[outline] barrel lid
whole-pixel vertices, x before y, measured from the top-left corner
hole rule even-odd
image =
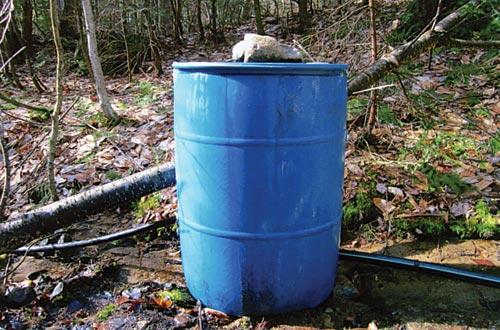
[[[181,71],[200,72],[216,74],[235,75],[243,75],[247,74],[252,75],[273,75],[277,74],[302,75],[344,75],[348,67],[346,64],[334,64],[317,62],[307,63],[298,63],[254,62],[250,63],[234,62],[173,62],[173,68]]]

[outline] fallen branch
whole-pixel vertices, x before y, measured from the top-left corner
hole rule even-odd
[[[16,106],[25,108],[30,110],[47,112],[48,114],[50,111],[50,110],[44,107],[38,106],[34,106],[24,103],[18,101],[8,96],[1,92],[0,93],[0,100],[2,100],[6,102]]]
[[[128,177],[100,186],[26,213],[13,216],[10,220],[0,224],[0,253],[15,249],[27,243],[33,238],[45,233],[49,233],[56,229],[84,220],[89,215],[96,214],[132,201],[175,184],[175,171],[172,165],[162,165],[132,175]]]
[[[30,247],[28,246],[22,247],[10,252],[16,254],[28,254],[44,252],[51,252],[61,250],[66,250],[96,245],[118,240],[132,236],[148,232],[156,228],[165,227],[175,224],[177,218],[173,217],[170,217],[164,220],[146,224],[114,233],[90,239],[64,243],[41,245],[37,245]]]
[[[349,81],[348,94],[352,95],[354,92],[368,88],[373,85],[383,77],[386,73],[391,71],[425,51],[440,44],[444,44],[450,37],[450,33],[456,25],[463,22],[470,12],[471,6],[478,6],[487,0],[471,0],[444,18],[432,28],[422,34],[419,38],[412,42],[407,43],[397,48],[390,53],[385,55],[376,62],[354,77]]]
[[[452,38],[448,41],[448,45],[456,47],[477,48],[481,49],[500,48],[500,40],[468,40]]]

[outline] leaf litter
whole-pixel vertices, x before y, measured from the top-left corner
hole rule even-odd
[[[449,78],[451,63],[463,65],[480,62],[485,56],[484,51],[464,51],[460,55],[447,50],[434,57],[432,70],[415,77],[404,77],[403,83],[411,94],[409,101],[400,90],[382,95],[382,105],[389,116],[374,129],[376,143],[359,143],[358,127],[353,126],[348,135],[345,166],[344,205],[351,205],[361,192],[371,206],[362,211],[357,230],[346,234],[343,240],[347,248],[393,252],[400,256],[398,241],[411,246],[416,238],[430,234],[419,222],[448,224],[463,223],[478,216],[478,203],[484,200],[494,221],[500,225],[494,200],[498,200],[500,173],[499,131],[500,101],[497,85],[484,73],[472,74],[468,80],[457,83]],[[164,231],[100,247],[91,247],[67,254],[59,253],[42,256],[52,261],[44,266],[31,257],[26,261],[31,271],[23,270],[14,275],[18,282],[8,283],[9,290],[24,288],[29,299],[33,289],[37,295],[29,304],[32,321],[75,329],[112,329],[154,326],[165,328],[195,327],[201,317],[204,324],[216,328],[250,326],[261,328],[291,324],[296,316],[304,320],[294,323],[311,326],[355,327],[361,325],[374,327],[384,313],[366,302],[376,305],[381,293],[388,306],[394,300],[373,288],[367,293],[360,281],[367,281],[368,285],[378,283],[365,268],[341,268],[334,301],[329,300],[306,317],[299,313],[267,320],[234,318],[209,308],[203,308],[201,315],[195,301],[180,307],[170,296],[158,294],[172,289],[172,285],[185,290],[175,230]],[[99,113],[91,81],[70,73],[65,78],[66,89],[63,111],[77,101],[62,122],[56,160],[56,179],[61,196],[69,196],[88,187],[105,183],[159,163],[174,161],[175,142],[173,137],[172,82],[170,74],[157,78],[147,74],[136,76],[133,84],[125,78],[107,78],[107,86],[115,108],[126,122],[114,127],[107,127]],[[23,120],[4,117],[4,127],[8,136],[16,136],[8,142],[12,169],[12,192],[8,212],[24,212],[47,202],[45,186],[45,135],[49,128],[48,122],[32,123],[32,115],[25,109],[8,110]],[[176,213],[175,187],[161,193],[160,203],[137,218],[125,207],[68,230],[76,240],[126,228],[135,223],[159,220]],[[482,250],[463,255],[469,246],[460,245],[453,254],[444,247],[427,247],[430,256],[418,256],[423,260],[446,260],[491,269],[500,266],[493,252],[498,246],[477,241]],[[178,50],[170,57],[179,60],[214,60],[226,58],[229,43],[219,50],[200,52],[194,47]],[[21,309],[0,310],[0,325],[7,322],[12,327],[28,322]],[[28,92],[11,90],[10,94],[50,109],[53,91],[34,100]],[[401,304],[390,317],[404,322],[412,309],[404,309],[404,298],[391,291]],[[357,51],[353,70],[361,70],[359,63],[368,63],[368,54]],[[481,291],[488,306],[495,302],[495,296]],[[354,49],[349,49],[343,56],[351,62]],[[412,247],[405,251],[415,257],[419,248]],[[23,277],[30,277],[33,284],[25,285]],[[53,86],[54,77],[49,76],[46,83]],[[379,277],[389,279],[395,276],[382,273]],[[417,276],[417,282],[427,283],[425,279]],[[479,232],[471,231],[473,237],[480,237]],[[418,62],[427,63],[423,55]],[[158,260],[165,260],[158,268]]]

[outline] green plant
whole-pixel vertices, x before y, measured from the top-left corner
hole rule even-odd
[[[190,305],[196,302],[195,301],[194,299],[188,291],[187,289],[183,288],[173,288],[169,290],[165,290],[158,293],[157,296],[163,299],[167,298],[177,305],[182,306]]]
[[[403,237],[406,233],[411,231],[420,233],[422,235],[428,237],[432,237],[441,236],[446,233],[447,228],[445,223],[443,219],[439,217],[421,217],[423,218],[414,219],[410,220],[402,218],[397,218],[392,221],[392,226],[395,234],[399,237]]]
[[[396,116],[396,114],[391,110],[389,106],[385,104],[381,104],[379,107],[378,111],[377,116],[379,120],[382,124],[398,125],[402,124],[401,123]]]
[[[113,123],[114,125],[113,121],[106,117],[103,113],[99,111],[91,115],[88,119],[89,124],[93,125],[91,126],[103,127],[107,127],[112,125]]]
[[[28,118],[33,121],[42,122],[44,122],[50,119],[51,114],[51,110],[45,108],[41,108],[39,109],[29,109],[28,112]]]
[[[154,193],[154,194],[147,196],[142,197],[138,202],[134,203],[134,214],[137,218],[141,218],[145,216],[148,212],[157,208],[160,206],[161,198],[162,198],[160,193]]]
[[[456,165],[461,165],[460,160],[468,157],[468,153],[475,153],[480,145],[478,142],[468,137],[452,133],[439,133],[433,138],[429,138],[429,131],[425,131],[413,147],[401,149],[399,159],[404,159],[410,154],[414,155],[417,160],[413,169],[417,169],[423,165],[428,164],[434,161],[443,160]]]
[[[485,107],[481,107],[477,109],[474,112],[476,116],[489,118],[491,115],[490,111]]]
[[[344,222],[347,226],[352,225],[356,222],[363,218],[373,207],[372,200],[370,196],[367,192],[358,191],[355,197],[352,201],[348,201],[343,208],[343,216]]]
[[[500,133],[495,133],[497,134],[489,139],[488,144],[492,154],[495,155],[500,152]]]
[[[451,230],[462,238],[468,238],[476,236],[484,238],[488,238],[496,234],[500,233],[500,217],[498,214],[492,215],[488,206],[484,200],[480,200],[475,204],[474,211],[474,215],[465,220],[457,221],[450,226]]]
[[[471,188],[470,185],[462,181],[462,179],[455,172],[446,173],[438,172],[435,168],[428,164],[424,164],[419,168],[421,172],[425,174],[428,180],[429,185],[428,192],[439,192],[447,189],[456,194],[460,194]]]
[[[347,107],[348,111],[348,120],[353,120],[366,110],[368,103],[369,102],[365,99],[357,98],[353,98],[348,101]]]
[[[93,106],[94,104],[90,99],[86,98],[82,98],[77,102],[75,106],[76,112],[76,116],[80,118],[86,115]]]
[[[135,103],[139,106],[147,106],[157,101],[157,98],[155,94],[154,94],[156,89],[154,85],[151,83],[147,81],[143,81],[141,82],[140,82],[138,87],[139,91],[139,93],[134,99]]]
[[[466,85],[469,84],[471,76],[480,74],[485,73],[486,67],[475,63],[470,63],[468,64],[460,64],[452,66],[448,72],[445,81],[446,84],[452,86]]]
[[[120,179],[122,177],[119,173],[114,170],[108,170],[105,175],[106,175],[106,178],[113,181],[113,180]]]
[[[0,110],[12,110],[17,108],[16,106],[9,103],[1,103],[0,106]]]
[[[89,151],[88,153],[84,154],[84,156],[76,161],[79,163],[82,164],[87,164],[93,161],[97,153],[95,152],[97,151]]]
[[[117,308],[117,305],[113,303],[110,303],[101,309],[96,315],[97,320],[101,322],[106,321],[112,314]]]
[[[29,199],[33,201],[35,204],[39,204],[42,205],[46,203],[50,200],[50,191],[48,182],[44,181],[43,182],[37,185],[29,191]]]

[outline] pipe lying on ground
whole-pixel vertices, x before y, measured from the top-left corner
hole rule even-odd
[[[409,259],[361,252],[356,251],[340,250],[339,259],[372,264],[380,266],[386,266],[418,272],[442,276],[448,278],[452,278],[468,282],[479,284],[496,288],[500,288],[500,277],[497,276],[474,272],[463,269],[427,262],[421,262],[417,260],[413,260]]]
[[[359,262],[402,269],[446,277],[483,285],[495,288],[500,288],[500,277],[453,267],[432,263],[402,258],[341,249],[339,254],[340,260]],[[65,250],[78,248],[100,244],[120,239],[147,232],[157,228],[171,225],[175,223],[175,218],[171,217],[163,221],[141,225],[141,226],[99,237],[93,239],[41,246],[23,247],[11,252],[18,254],[27,254],[60,250]]]

